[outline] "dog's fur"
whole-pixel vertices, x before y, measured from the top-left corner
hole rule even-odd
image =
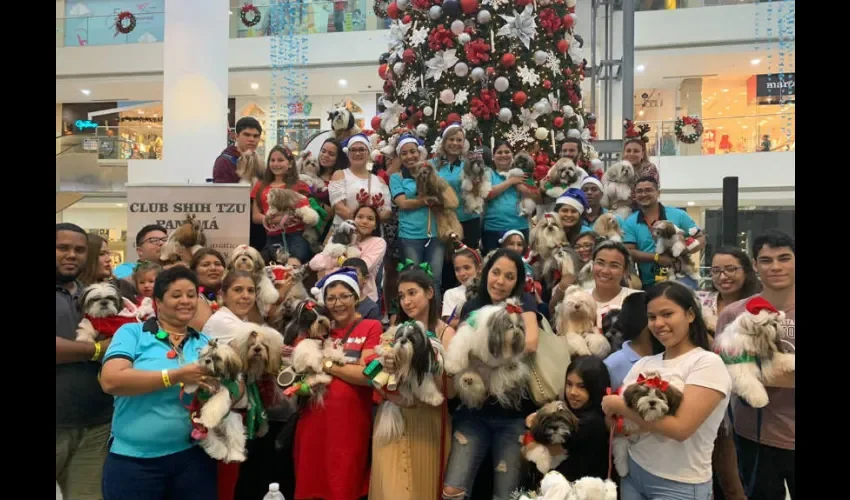
[[[317,158],[313,156],[311,151],[305,151],[300,153],[296,163],[299,174],[299,179],[310,187],[317,191],[327,188],[326,182],[320,176],[321,168]]]
[[[519,438],[522,445],[521,452],[525,459],[535,464],[540,472],[544,474],[556,467],[567,458],[566,453],[556,456],[551,455],[546,445],[565,444],[569,436],[577,431],[579,423],[578,419],[563,401],[557,400],[548,403],[538,410],[529,431],[532,440],[527,441],[524,435]]]
[[[438,238],[445,243],[451,242],[452,234],[456,234],[463,238],[463,228],[456,214],[456,210],[459,205],[456,193],[443,178],[438,175],[435,168],[428,162],[422,162],[416,169],[414,176],[416,184],[418,198],[435,197],[438,201],[437,206],[431,207],[431,212],[436,219]]]
[[[343,141],[349,137],[360,133],[361,129],[357,125],[353,114],[347,109],[343,107],[337,107],[328,113],[328,120],[331,124],[331,128],[337,141]]]
[[[454,382],[461,400],[468,408],[480,408],[488,395],[492,395],[504,406],[517,406],[526,387],[529,370],[523,359],[525,344],[525,325],[521,314],[509,311],[507,306],[519,309],[519,302],[514,298],[509,298],[504,305],[489,305],[477,310],[458,329],[446,353],[445,368],[450,375],[454,375]]]
[[[529,500],[533,498],[539,500],[617,500],[617,487],[615,482],[609,479],[604,480],[600,478],[587,476],[570,483],[560,472],[553,470],[545,474],[540,484],[539,494],[528,493],[515,496],[516,500]]]
[[[786,316],[782,311],[773,312],[763,308],[756,315],[746,310],[724,329],[715,341],[715,349],[727,363],[727,367],[732,381],[733,392],[743,399],[753,408],[762,408],[769,403],[769,398],[763,383],[783,374],[795,372],[795,354],[783,352],[780,348],[779,329]],[[729,363],[729,357],[748,355],[757,357],[761,364],[761,370],[755,362],[745,362]]]
[[[236,270],[240,270],[250,272],[253,276],[256,287],[257,302],[260,313],[264,315],[269,306],[270,306],[279,300],[279,294],[267,270],[262,257],[258,251],[249,245],[239,245],[230,254],[226,270],[229,272]]]
[[[558,327],[558,332],[564,334],[571,356],[584,355],[593,355],[604,359],[611,352],[611,347],[606,337],[599,332],[596,326],[597,316],[597,308],[596,303],[591,294],[578,285],[572,285],[565,292],[563,301],[556,306],[556,315]]]
[[[329,257],[336,263],[340,257],[349,258],[360,257],[360,252],[356,245],[358,238],[355,223],[349,219],[341,222],[337,227],[330,240],[325,246],[321,253]],[[311,260],[309,267],[315,271],[319,271],[323,270],[318,262]]]
[[[522,177],[526,175],[531,175],[535,167],[535,163],[531,155],[524,151],[520,151],[515,155],[510,169],[507,173],[507,178],[516,177]],[[537,205],[533,199],[520,196],[520,201],[518,209],[518,215],[522,217],[529,217],[536,213]]]
[[[312,300],[308,299],[304,299],[295,304],[291,319],[288,321],[283,329],[283,343],[288,346],[294,346],[296,340],[299,336],[304,335],[308,338],[325,340],[329,336],[331,329],[331,321],[327,308]]]
[[[418,401],[434,407],[441,405],[444,399],[435,379],[442,371],[441,363],[443,354],[442,343],[429,339],[425,326],[419,322],[406,322],[387,332],[387,336],[393,339],[391,346],[382,344],[376,349],[377,354],[385,359],[393,359],[396,367],[397,393],[407,405]],[[374,441],[380,445],[389,443],[402,437],[405,430],[405,423],[400,407],[386,399],[379,407],[374,435]]]
[[[602,332],[611,346],[612,352],[620,351],[625,340],[624,337],[624,333],[618,324],[618,320],[620,313],[620,309],[613,308],[608,310],[602,317],[601,328],[602,328]]]
[[[477,148],[469,153],[466,161],[460,175],[461,185],[461,196],[463,201],[464,209],[467,213],[475,213],[479,214],[483,213],[485,201],[492,188],[492,184],[490,178],[490,173],[483,160],[483,154],[481,150]]]
[[[540,280],[543,276],[543,263],[550,258],[553,251],[557,248],[566,244],[567,240],[566,235],[561,224],[560,219],[556,213],[548,212],[536,218],[529,234],[529,247],[539,258],[532,266],[535,273],[535,279]]]
[[[569,187],[580,188],[581,173],[580,170],[570,158],[561,158],[551,167],[546,177],[542,178],[539,184],[541,191],[549,198],[556,200],[565,193]],[[551,186],[547,188],[547,183]]]
[[[628,408],[638,413],[644,421],[652,422],[668,415],[675,415],[681,403],[683,396],[682,392],[670,383],[664,391],[657,387],[651,387],[645,382],[634,382],[625,388],[622,395]],[[621,478],[625,477],[629,474],[628,459],[628,448],[630,443],[638,437],[633,435],[639,430],[638,426],[625,418],[623,428],[625,435],[615,436],[612,446],[613,450],[613,461],[616,469]],[[652,372],[643,375],[648,379],[656,377],[660,378],[659,374]]]
[[[228,462],[243,462],[246,458],[246,434],[242,419],[238,413],[231,411],[234,402],[231,394],[227,387],[220,385],[217,391],[202,405],[198,416],[193,421],[207,428],[207,436],[200,440],[200,445],[211,458]],[[218,380],[238,381],[241,377],[242,362],[239,356],[232,347],[215,339],[211,339],[207,345],[200,351],[197,364],[207,369]],[[184,393],[193,394],[198,390],[198,386],[184,385]]]
[[[625,219],[631,214],[631,196],[636,180],[634,168],[628,161],[621,161],[615,163],[608,167],[602,177],[603,191],[603,196],[602,203],[613,212]]]
[[[565,244],[554,248],[549,256],[543,261],[542,278],[551,290],[560,282],[562,277],[568,275],[577,277],[581,269],[581,260],[577,252],[570,246]]]
[[[201,223],[194,214],[187,214],[187,217],[183,224],[168,236],[166,243],[161,247],[160,254],[160,260],[167,263],[177,260],[184,251],[188,251],[193,255],[207,244],[206,237],[202,229]]]
[[[673,271],[678,276],[685,275],[698,282],[700,277],[698,271],[692,262],[687,251],[684,232],[673,223],[666,220],[659,220],[654,223],[652,227],[652,233],[656,243],[656,254],[671,256],[674,260]]]
[[[593,231],[597,233],[602,238],[620,242],[622,242],[623,233],[619,223],[615,214],[608,212],[598,217],[593,226]]]
[[[295,374],[302,377],[305,384],[310,388],[311,401],[320,405],[324,403],[324,397],[327,387],[332,382],[332,377],[324,372],[323,360],[327,358],[340,365],[345,363],[343,350],[335,347],[329,338],[331,327],[331,323],[328,311],[324,306],[312,301],[303,301],[299,306],[294,319],[286,326],[284,337],[285,345],[293,345],[297,338],[304,336],[297,344],[292,352],[291,361],[291,367]],[[312,304],[311,308],[306,306]]]
[[[110,283],[94,283],[83,290],[79,300],[83,314],[95,318],[107,318],[119,316],[141,322],[154,314],[151,298],[146,298],[139,307],[127,299],[122,297],[117,287]],[[109,337],[113,335],[97,331],[92,322],[85,316],[78,325],[76,332],[76,341],[94,343],[97,338],[103,334]]]
[[[277,214],[283,213],[285,218],[288,216],[295,216],[301,219],[306,227],[311,227],[318,223],[319,219],[318,213],[309,205],[309,201],[306,196],[293,190],[284,188],[274,188],[269,191],[268,198],[268,202],[269,208],[265,216],[267,221]]]

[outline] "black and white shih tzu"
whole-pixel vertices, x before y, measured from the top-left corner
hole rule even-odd
[[[570,435],[577,431],[579,423],[578,419],[563,401],[551,401],[538,410],[530,429],[520,437],[521,449],[522,454],[525,459],[535,464],[540,472],[544,474],[556,467],[567,458],[566,449],[563,454],[555,456],[551,455],[546,445],[564,445]]]
[[[503,304],[485,306],[471,313],[468,319],[461,325],[446,352],[445,370],[452,375],[461,401],[469,408],[481,408],[488,395],[494,396],[502,406],[517,406],[527,383],[529,370],[523,358],[525,346],[525,325],[521,315],[522,310],[517,299],[510,298]]]
[[[622,394],[627,407],[637,412],[644,421],[651,422],[658,420],[668,415],[675,415],[682,401],[683,395],[680,390],[668,382],[663,380],[659,374],[654,372],[640,374],[635,382],[626,387]],[[621,478],[627,476],[629,472],[628,461],[628,453],[629,443],[638,441],[639,437],[634,435],[639,429],[637,424],[623,418],[623,434],[615,437],[613,443],[613,461],[616,469]]]
[[[298,337],[303,335],[307,338],[301,339],[292,351],[291,360],[291,365],[278,376],[278,384],[287,386],[292,384],[297,378],[301,378],[303,384],[309,388],[310,399],[317,404],[322,404],[326,388],[332,381],[332,376],[324,372],[324,360],[330,360],[339,365],[345,364],[345,357],[342,349],[335,346],[329,338],[331,323],[327,309],[315,301],[306,300],[299,303],[294,317],[286,326],[284,332],[284,344],[293,345]],[[288,384],[281,380],[282,375],[288,380]],[[285,376],[284,372],[292,372]]]
[[[99,337],[111,338],[122,325],[142,321],[153,314],[152,301],[147,298],[139,308],[129,300],[122,297],[117,287],[110,283],[94,283],[85,288],[80,297],[80,302],[83,314],[83,318],[76,329],[76,341],[93,343]]]
[[[441,342],[430,338],[424,325],[416,321],[408,321],[387,332],[392,335],[392,345],[380,344],[375,351],[384,359],[392,358],[396,367],[395,374],[398,394],[407,405],[417,401],[436,407],[443,403],[444,397],[437,385],[435,378],[441,375],[443,351]],[[378,423],[374,435],[375,441],[380,444],[386,444],[402,437],[405,430],[405,423],[400,407],[386,399],[378,409]]]
[[[235,402],[231,393],[225,384],[221,383],[216,390],[202,405],[198,415],[193,417],[193,422],[206,428],[206,436],[198,441],[206,453],[214,459],[229,462],[241,462],[245,461],[246,435],[242,417],[231,409]],[[241,380],[242,362],[237,352],[226,343],[219,343],[216,339],[212,339],[200,351],[197,364],[207,369],[218,382],[237,382]],[[186,394],[194,394],[200,389],[197,385],[185,385],[183,389]]]

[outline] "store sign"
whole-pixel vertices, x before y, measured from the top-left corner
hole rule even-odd
[[[754,75],[749,78],[747,82],[747,91],[748,103],[764,105],[791,103],[795,102],[795,73],[783,73],[781,74],[772,74]]]
[[[76,128],[81,131],[87,129],[95,129],[99,126],[98,123],[90,120],[77,120],[75,123]]]
[[[312,102],[308,101],[302,102],[294,102],[289,104],[289,114],[297,114],[310,115],[313,106]]]
[[[216,249],[226,257],[236,246],[249,243],[250,185],[218,184],[211,185],[127,185],[128,214],[127,219],[127,229],[129,236],[127,246],[127,255],[135,255],[135,236],[142,227],[149,224],[159,224],[166,228],[169,234],[182,225],[190,214],[200,223],[207,240],[207,246]]]
[[[99,151],[99,143],[98,139],[94,138],[85,138],[82,143],[82,149],[85,151]]]

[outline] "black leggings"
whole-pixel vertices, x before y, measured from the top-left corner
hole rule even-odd
[[[758,460],[754,490],[748,500],[784,500],[786,496],[785,482],[791,499],[795,500],[795,451],[777,448],[753,442],[738,435],[738,455],[743,475],[743,482],[745,489],[750,480],[758,450]]]

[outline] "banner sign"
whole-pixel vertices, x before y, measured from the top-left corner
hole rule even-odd
[[[795,102],[795,92],[796,88],[795,73],[790,73],[778,74],[768,74],[754,75],[749,78],[747,82],[747,95],[749,104],[782,104]]]
[[[127,189],[128,215],[127,220],[127,255],[135,255],[135,236],[142,227],[151,224],[159,224],[166,228],[169,235],[176,229],[182,225],[189,215],[193,215],[200,223],[207,240],[207,246],[216,249],[228,258],[231,251],[239,245],[248,244],[250,227],[250,186],[233,184],[187,185],[136,185],[128,184]]]

